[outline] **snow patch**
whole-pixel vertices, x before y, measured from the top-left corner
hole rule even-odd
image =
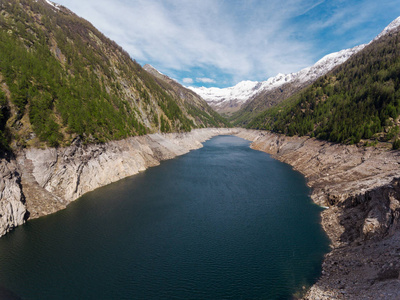
[[[277,88],[287,83],[292,83],[299,85],[309,82],[313,82],[318,78],[326,74],[334,68],[348,60],[351,56],[360,51],[369,44],[363,44],[353,48],[344,50],[326,55],[312,66],[303,69],[296,73],[286,74],[279,74],[266,80],[261,82],[249,81],[243,81],[232,87],[224,88],[188,87],[199,95],[205,100],[215,106],[222,106],[226,102],[233,101],[242,104],[259,93]],[[370,43],[400,27],[400,16],[392,22],[374,39]]]
[[[296,73],[284,74],[279,73],[274,77],[272,77],[265,81],[260,82],[252,81],[243,81],[232,87],[224,88],[188,87],[208,102],[213,104],[215,106],[223,106],[227,102],[233,101],[240,104],[244,103],[259,93],[277,88],[287,83],[294,83],[298,85],[314,81],[327,73],[335,67],[345,62],[349,57],[363,49],[367,45],[361,45],[353,48],[344,50],[326,55],[312,66],[303,69]]]
[[[45,0],[47,3],[57,10],[60,10],[59,5],[48,0]]]
[[[243,81],[232,87],[224,88],[218,88],[214,87],[210,88],[202,87],[198,88],[194,87],[187,87],[199,95],[205,100],[209,102],[220,102],[220,104],[225,101],[235,100],[243,103],[252,96],[258,92],[259,86],[258,88],[259,83],[255,81]]]
[[[392,31],[400,26],[400,16],[393,21],[386,27],[385,28],[375,39],[372,40],[374,41],[378,39]]]

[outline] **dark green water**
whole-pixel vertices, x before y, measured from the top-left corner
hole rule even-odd
[[[24,299],[288,299],[303,286],[311,285],[318,277],[323,256],[328,250],[328,241],[319,224],[320,208],[311,202],[304,178],[288,166],[270,158],[267,154],[250,149],[247,141],[232,136],[219,136],[205,143],[203,148],[161,164],[140,174],[89,193],[63,211],[28,223],[0,239],[0,285]]]

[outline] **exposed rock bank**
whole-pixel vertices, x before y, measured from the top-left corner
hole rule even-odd
[[[21,189],[21,180],[16,162],[13,158],[7,157],[0,160],[0,236],[7,232],[13,228],[24,223],[26,214],[25,199]]]
[[[331,241],[332,251],[326,255],[322,268],[322,276],[309,290],[304,299],[400,299],[400,232],[398,223],[400,214],[400,152],[380,149],[372,147],[364,148],[334,144],[304,137],[287,137],[263,131],[236,129],[198,129],[189,133],[175,134],[155,134],[97,145],[81,145],[78,140],[69,148],[33,149],[24,150],[15,157],[8,157],[0,159],[0,236],[29,219],[49,214],[62,209],[85,193],[159,164],[163,160],[169,159],[201,147],[203,142],[216,135],[233,134],[253,142],[252,148],[269,153],[275,158],[291,165],[305,176],[313,191],[311,197],[319,205],[329,207],[322,214],[322,224]]]
[[[4,158],[0,160],[0,237],[16,226],[23,224],[25,220],[40,217],[57,211],[66,207],[70,202],[75,200],[84,194],[97,188],[135,174],[148,168],[157,165],[163,160],[170,159],[201,147],[203,142],[214,136],[224,134],[232,134],[237,131],[230,129],[198,129],[188,133],[160,134],[154,134],[96,145],[81,145],[78,139],[72,146],[66,148],[30,149],[22,151],[14,158]]]
[[[400,233],[398,224],[400,212],[400,152],[384,150],[371,147],[367,148],[335,144],[304,137],[288,137],[261,131],[241,131],[238,136],[252,141],[252,148],[269,153],[275,158],[291,165],[306,176],[309,185],[313,190],[311,197],[319,205],[329,207],[322,214],[322,224],[332,243],[332,250],[325,258],[321,277],[306,294],[305,299],[400,299]]]

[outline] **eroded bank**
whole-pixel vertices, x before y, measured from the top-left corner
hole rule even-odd
[[[325,256],[321,279],[307,291],[306,299],[387,299],[400,298],[400,233],[398,226],[400,211],[400,153],[373,147],[368,148],[335,144],[305,137],[288,137],[263,131],[239,129],[198,129],[189,133],[175,134],[157,134],[131,138],[99,145],[81,145],[78,140],[68,148],[30,149],[22,151],[14,157],[6,157],[0,160],[0,236],[28,220],[58,211],[85,193],[157,165],[163,160],[172,158],[202,146],[202,142],[216,135],[236,135],[252,142],[252,148],[269,153],[275,158],[291,165],[305,176],[312,191],[313,202],[328,208],[321,215],[322,226],[331,240],[332,251]]]
[[[252,141],[252,148],[269,153],[275,158],[291,165],[305,176],[309,185],[312,189],[312,198],[317,204],[328,208],[321,215],[323,227],[331,240],[332,251],[325,256],[321,278],[308,292],[304,299],[400,299],[400,282],[399,278],[400,268],[400,235],[398,224],[400,212],[400,152],[371,147],[361,147],[335,144],[305,137],[288,137],[267,132],[255,131],[241,131],[238,136]]]
[[[201,147],[203,142],[217,135],[238,133],[233,129],[198,129],[188,133],[154,134],[129,138],[124,140],[109,142],[104,144],[82,145],[78,139],[68,148],[27,149],[23,150],[13,156],[6,157],[0,160],[0,237],[6,233],[27,220],[50,214],[65,208],[68,204],[88,192],[126,177],[131,176],[150,167],[158,165],[162,160],[170,159]]]

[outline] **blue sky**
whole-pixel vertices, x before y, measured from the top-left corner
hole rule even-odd
[[[139,0],[54,0],[89,21],[107,36],[118,43],[138,62],[142,65],[149,63],[161,72],[187,86],[225,87],[232,86],[243,80],[263,81],[279,73],[291,73],[313,64],[327,54],[368,42],[381,32],[390,22],[400,16],[400,0],[333,0],[329,1],[315,0]]]

